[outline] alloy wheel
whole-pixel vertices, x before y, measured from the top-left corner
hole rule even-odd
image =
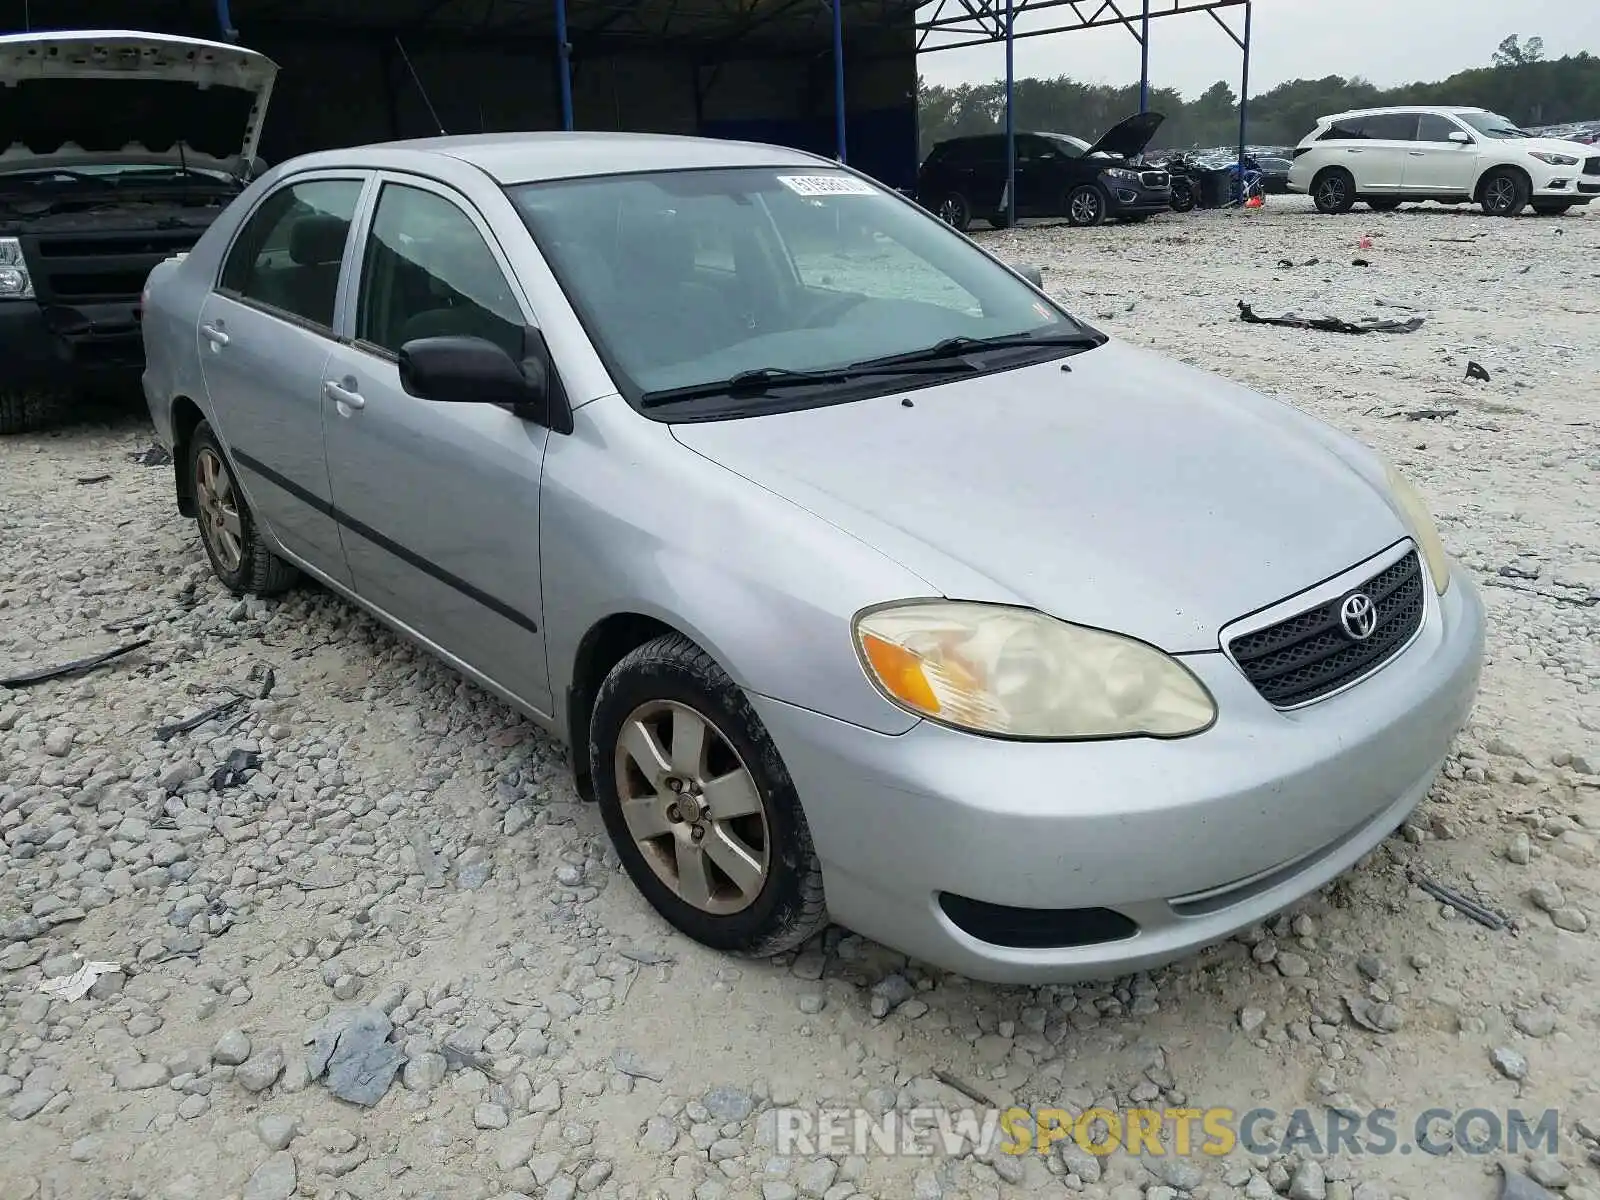
[[[1507,211],[1515,204],[1516,192],[1516,184],[1511,178],[1500,176],[1489,181],[1485,189],[1485,198],[1491,210],[1497,212]]]
[[[967,217],[965,204],[959,197],[951,196],[944,199],[939,206],[938,213],[940,219],[950,226],[959,230],[963,228],[967,222]]]
[[[617,740],[614,763],[617,791],[626,825],[647,865],[675,895],[698,910],[720,916],[739,912],[757,900],[768,878],[770,840],[764,805],[755,778],[727,737],[705,716],[683,703],[653,700],[636,708],[624,722]]]
[[[1084,189],[1072,197],[1069,215],[1074,222],[1085,225],[1094,224],[1098,219],[1100,211],[1100,201],[1098,196],[1092,189]]]
[[[1318,190],[1318,199],[1326,209],[1335,209],[1340,207],[1345,199],[1345,187],[1342,179],[1335,175],[1324,180]]]
[[[200,526],[202,534],[215,557],[225,570],[230,572],[238,570],[243,559],[242,526],[238,503],[231,478],[219,455],[209,447],[201,449],[195,460],[196,497],[200,511]]]

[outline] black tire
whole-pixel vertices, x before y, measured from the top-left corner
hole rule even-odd
[[[936,215],[947,224],[958,231],[965,232],[969,229],[972,221],[972,211],[970,203],[963,195],[957,192],[950,192],[940,199],[935,210]]]
[[[208,422],[202,421],[191,434],[184,466],[196,497],[196,519],[202,545],[215,575],[229,591],[236,595],[275,596],[288,590],[299,578],[299,569],[272,553],[256,524],[240,489],[229,462]],[[212,455],[227,478],[238,520],[239,563],[230,566],[215,530],[214,517],[202,503],[198,467],[203,455]]]
[[[67,394],[58,391],[0,390],[0,435],[12,435],[38,431],[52,424],[66,406]]]
[[[1382,198],[1382,199],[1369,198],[1364,201],[1370,209],[1376,212],[1391,212],[1396,210],[1400,207],[1402,202],[1397,199]]]
[[[1510,218],[1518,215],[1528,206],[1531,190],[1531,184],[1527,176],[1519,170],[1508,168],[1498,168],[1487,173],[1479,184],[1478,198],[1484,213],[1489,216]]]
[[[1003,209],[991,214],[987,219],[992,229],[1003,230],[1011,228],[1012,224],[1008,211]]]
[[[1344,168],[1328,168],[1317,175],[1312,184],[1312,194],[1317,211],[1326,215],[1338,215],[1350,212],[1356,201],[1356,191],[1354,177]]]
[[[693,940],[721,951],[764,957],[795,948],[821,930],[828,921],[820,866],[796,789],[768,733],[744,694],[705,651],[681,635],[668,633],[634,650],[613,667],[598,691],[588,732],[587,756],[595,792],[607,831],[624,867],[638,890],[665,920]],[[615,760],[625,722],[643,706],[663,703],[689,708],[736,752],[756,785],[766,835],[767,875],[754,899],[741,910],[715,915],[679,897],[646,860],[624,816]]]
[[[1084,184],[1073,189],[1067,195],[1064,206],[1068,223],[1076,227],[1088,227],[1097,226],[1105,222],[1109,206],[1106,194],[1097,184]]]
[[[1181,187],[1174,186],[1173,191],[1172,208],[1175,212],[1186,213],[1193,210],[1197,203],[1195,188],[1191,185]]]
[[[1534,204],[1532,210],[1536,216],[1545,217],[1557,217],[1562,216],[1574,206],[1566,203],[1544,205]]]

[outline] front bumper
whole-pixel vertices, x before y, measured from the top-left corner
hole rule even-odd
[[[1116,976],[1163,965],[1271,916],[1346,871],[1397,828],[1427,793],[1476,696],[1484,642],[1482,600],[1460,571],[1443,599],[1430,594],[1422,628],[1409,648],[1351,689],[1291,713],[1270,708],[1221,652],[1186,658],[1217,699],[1220,719],[1208,732],[1185,740],[1025,744],[973,737],[923,722],[899,737],[881,735],[763,697],[752,697],[801,795],[823,870],[829,911],[839,923],[924,961],[995,983],[1041,983]],[[1109,910],[1137,926],[1131,935],[1087,945],[1024,948],[980,939],[953,921],[939,901],[941,892],[985,904],[1032,910]]]
[[[0,361],[4,361],[4,385],[19,388],[70,388],[89,383],[123,383],[137,380],[143,361],[142,339],[133,301],[76,306],[40,304],[32,300],[8,300],[0,303]]]
[[[1109,198],[1108,213],[1112,218],[1133,215],[1147,215],[1171,211],[1172,193],[1170,185],[1164,188],[1148,188],[1142,185],[1118,180],[1102,180]]]

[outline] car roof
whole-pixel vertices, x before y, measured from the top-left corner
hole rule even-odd
[[[710,138],[639,133],[539,131],[446,136],[412,139],[313,153],[293,161],[296,168],[409,166],[421,170],[427,157],[447,157],[478,167],[502,185],[640,172],[749,167],[838,167],[833,160],[786,147]]]
[[[1329,121],[1359,116],[1418,113],[1448,116],[1463,114],[1487,114],[1488,110],[1472,106],[1403,105],[1350,110],[1325,117],[1322,120]]]

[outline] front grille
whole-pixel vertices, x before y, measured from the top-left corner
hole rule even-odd
[[[1159,171],[1146,171],[1141,173],[1140,179],[1143,186],[1147,188],[1158,189],[1168,187],[1170,183],[1169,175],[1165,172]]]
[[[1233,639],[1228,647],[1239,667],[1264,698],[1279,708],[1293,707],[1321,698],[1365,676],[1399,652],[1419,629],[1425,609],[1425,578],[1419,558],[1414,550],[1348,593],[1268,627]],[[1375,630],[1364,640],[1357,640],[1345,631],[1340,615],[1343,602],[1355,592],[1364,593],[1376,606]]]
[[[78,232],[23,238],[23,249],[40,303],[60,302],[73,304],[135,300],[154,266],[174,254],[191,249],[204,230],[199,226],[141,231]]]
[[[1600,175],[1600,157],[1591,157],[1586,159],[1583,168],[1583,173]]]

